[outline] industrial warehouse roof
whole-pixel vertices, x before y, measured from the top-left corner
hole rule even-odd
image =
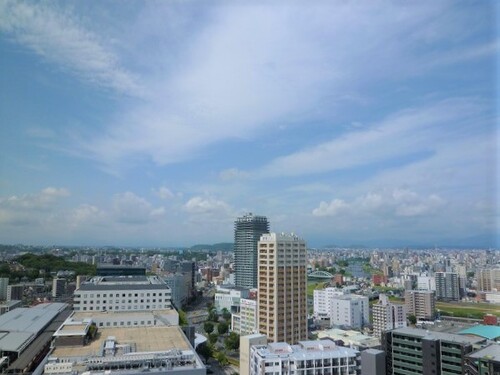
[[[494,340],[498,338],[500,338],[500,326],[481,325],[477,325],[458,332],[459,334],[479,336],[490,340]]]
[[[54,319],[67,305],[63,303],[50,303],[48,304],[41,304],[31,308],[18,308],[8,312],[0,316],[0,351],[21,352],[31,342],[35,339],[38,334],[54,320]]]

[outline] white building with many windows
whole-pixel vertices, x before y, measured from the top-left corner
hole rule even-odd
[[[245,299],[242,298],[240,301],[240,313],[232,315],[232,323],[231,330],[237,333],[242,336],[247,335],[258,333],[258,329],[257,300]]]
[[[156,276],[96,276],[90,280],[81,284],[74,294],[74,310],[83,312],[88,311],[126,311],[163,310],[172,308],[171,301],[171,289],[167,286],[163,280]]]
[[[354,294],[345,294],[335,288],[327,288],[323,290],[314,291],[314,314],[317,319],[330,319],[331,326],[345,326],[353,328],[361,328],[369,323],[369,302],[368,297]]]
[[[250,375],[285,375],[289,374],[304,375],[310,374],[319,375],[355,375],[359,373],[359,352],[351,348],[338,346],[333,342],[329,340],[318,340],[316,341],[301,341],[296,345],[291,345],[282,342],[259,346],[252,346],[250,349]]]

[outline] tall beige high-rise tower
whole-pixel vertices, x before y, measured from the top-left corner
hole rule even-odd
[[[262,235],[258,245],[258,292],[259,332],[268,336],[268,342],[286,342],[290,344],[294,344],[302,340],[307,340],[307,283],[306,266],[307,262],[305,241],[294,235],[270,233]]]

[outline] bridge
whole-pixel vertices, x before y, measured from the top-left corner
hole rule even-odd
[[[331,279],[334,275],[326,271],[313,271],[307,275],[309,279]]]

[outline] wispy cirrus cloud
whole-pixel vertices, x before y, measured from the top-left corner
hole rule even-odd
[[[469,136],[471,118],[481,121],[482,111],[484,107],[483,103],[473,98],[458,98],[443,101],[418,108],[410,108],[391,115],[386,119],[363,130],[347,132],[333,139],[310,148],[277,158],[256,172],[257,176],[263,177],[278,176],[295,176],[322,173],[352,168],[390,161],[405,156],[421,152],[434,153],[438,147],[443,147],[449,142]],[[483,132],[479,123],[478,131]]]
[[[121,65],[119,57],[112,50],[102,37],[83,24],[82,20],[69,11],[55,3],[21,2],[7,0],[0,3],[0,30],[18,43],[29,49],[51,63],[80,77],[84,81],[122,93],[130,95],[142,95],[143,91],[138,82],[137,77]]]

